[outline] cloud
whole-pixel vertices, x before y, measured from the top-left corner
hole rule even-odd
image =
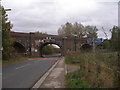
[[[46,32],[50,34],[57,34],[57,31],[60,26],[67,22],[71,22],[72,23],[76,22],[80,22],[84,24],[85,25],[92,25],[96,26],[101,30],[100,28],[104,26],[107,33],[111,27],[112,28],[113,25],[117,25],[118,18],[117,15],[118,15],[117,4],[118,0],[114,0],[114,2],[111,0],[105,0],[104,2],[100,2],[103,0],[58,0],[17,0],[5,0],[3,1],[2,2],[4,7],[7,8],[11,8],[12,10],[11,12],[7,12],[9,15],[9,19],[13,24],[14,25],[13,30],[15,31],[24,32],[37,31]],[[99,37],[104,36],[100,30],[99,32]],[[98,2],[95,2],[96,1]],[[110,34],[109,35],[110,37]]]

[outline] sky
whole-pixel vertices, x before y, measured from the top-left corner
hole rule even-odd
[[[41,32],[45,32],[49,34],[57,35],[58,28],[62,25],[63,25],[67,22],[72,22],[70,23],[78,22],[83,24],[84,25],[88,25],[97,26],[98,30],[99,28],[98,34],[99,38],[105,38],[104,32],[105,31],[106,32],[108,36],[106,37],[110,38],[111,36],[110,32],[109,31],[113,26],[114,25],[118,25],[118,1],[120,0],[3,0],[2,3],[2,4],[6,10],[8,8],[12,9],[11,11],[7,11],[9,19],[13,25],[13,26],[12,30],[18,32],[34,32],[38,31]],[[104,27],[104,31],[103,31],[102,27]]]

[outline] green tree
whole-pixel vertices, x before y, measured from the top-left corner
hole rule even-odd
[[[46,55],[52,54],[52,51],[50,46],[49,45],[45,46],[42,50],[42,52],[45,56]]]
[[[97,38],[97,33],[98,29],[94,26],[84,26],[80,23],[75,22],[74,24],[67,22],[66,24],[61,26],[58,30],[58,35],[63,36],[77,36],[82,38],[86,36],[86,37],[91,38]]]
[[[72,34],[73,27],[71,23],[67,22],[66,24],[61,26],[58,30],[58,34],[62,36],[71,36]]]
[[[90,38],[97,38],[98,37],[97,34],[98,28],[97,30],[96,26],[89,26],[89,25],[85,27],[87,37]]]
[[[8,15],[7,15],[5,10],[1,5],[0,7],[2,10],[2,15],[1,13],[2,17],[2,40],[3,52],[2,50],[3,59],[5,60],[9,59],[12,55],[13,47],[12,48],[13,42],[10,35],[10,30],[12,27],[12,26],[10,22],[9,20],[8,22]]]
[[[75,35],[80,37],[84,37],[85,35],[85,30],[84,26],[80,23],[75,22],[73,26],[73,35]]]
[[[120,71],[120,28],[117,26],[113,26],[113,28],[111,30],[112,35],[111,40],[112,49],[118,52],[117,58],[118,57],[117,59],[119,61],[117,63],[118,67],[118,71]],[[114,73],[116,74],[116,77],[118,88],[120,84],[120,74],[118,74]]]
[[[55,53],[60,53],[60,48],[58,48],[54,47],[51,43],[50,45],[48,45],[44,47],[43,46],[42,53],[45,55],[49,55]]]
[[[120,38],[117,36],[120,36],[119,28],[117,26],[113,26],[113,28],[111,30],[112,35],[111,40],[112,49],[114,50],[118,50],[119,49],[119,45],[118,45],[120,41]]]
[[[98,48],[101,49],[110,49],[111,47],[111,40],[106,40],[108,39],[104,40],[101,44],[99,44]]]

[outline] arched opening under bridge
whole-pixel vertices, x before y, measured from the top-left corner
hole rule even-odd
[[[80,48],[81,51],[91,51],[92,50],[92,46],[89,44],[83,44]]]
[[[58,57],[62,55],[62,48],[59,44],[51,42],[47,42],[47,43],[42,44],[39,49],[40,55],[40,57]]]
[[[18,42],[14,42],[13,45],[14,48],[17,53],[25,53],[26,51],[25,47],[20,43]]]

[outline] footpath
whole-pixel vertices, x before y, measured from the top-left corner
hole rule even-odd
[[[64,59],[63,57],[55,63],[52,68],[51,67],[49,71],[48,69],[48,73],[47,71],[45,75],[43,75],[43,77],[32,87],[33,89],[34,90],[34,88],[65,88],[65,75],[68,73],[73,72],[79,69],[79,66],[75,65],[69,65],[65,64]]]
[[[39,88],[65,88],[65,67],[64,58],[63,58],[60,60],[59,61],[57,64],[50,73],[44,81]]]

